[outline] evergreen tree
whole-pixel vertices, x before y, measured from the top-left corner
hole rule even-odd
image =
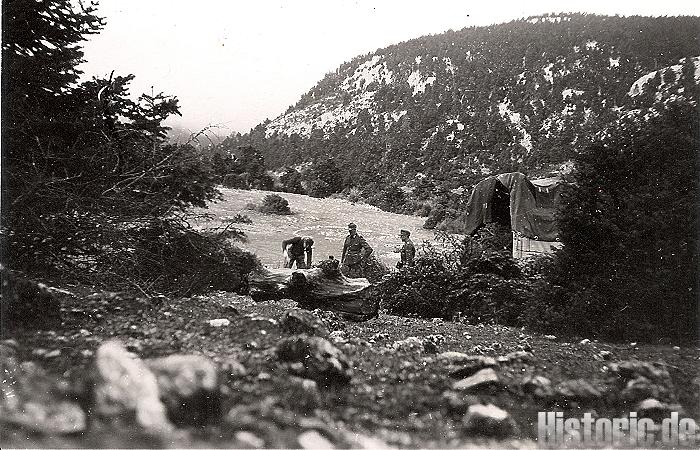
[[[3,3],[2,77],[3,121],[3,202],[3,259],[11,268],[35,274],[70,276],[102,283],[111,281],[153,289],[158,287],[186,291],[201,283],[204,288],[209,286],[209,276],[195,276],[191,285],[171,283],[173,279],[185,280],[185,271],[196,271],[200,268],[186,267],[176,258],[187,254],[191,261],[200,260],[202,270],[210,264],[211,275],[222,269],[231,272],[232,254],[224,264],[212,255],[228,252],[191,230],[183,217],[191,205],[202,206],[218,195],[210,166],[191,145],[174,145],[167,142],[166,118],[179,112],[176,98],[159,93],[144,94],[134,101],[129,98],[128,86],[133,76],[112,76],[76,84],[82,55],[79,45],[85,36],[99,31],[104,22],[96,15],[95,4],[87,7],[70,0],[10,0]]]
[[[560,221],[563,249],[558,255],[554,283],[564,287],[571,296],[565,307],[564,315],[576,331],[594,332],[615,338],[638,338],[671,337],[677,339],[695,335],[697,324],[698,215],[697,211],[698,175],[697,150],[700,146],[697,123],[699,119],[694,97],[691,103],[680,101],[650,111],[648,121],[637,116],[617,125],[609,136],[577,157],[576,186],[570,190]]]

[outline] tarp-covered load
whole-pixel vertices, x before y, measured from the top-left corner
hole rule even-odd
[[[488,177],[474,187],[467,205],[466,233],[472,235],[482,226],[487,223],[497,223],[511,227],[514,235],[514,257],[530,256],[516,253],[516,247],[528,253],[547,253],[551,247],[560,245],[545,245],[544,242],[557,243],[559,233],[556,217],[556,210],[560,204],[563,184],[559,178],[549,178],[531,181],[521,172],[511,172]],[[525,246],[533,251],[524,250]],[[538,245],[533,241],[543,242]]]

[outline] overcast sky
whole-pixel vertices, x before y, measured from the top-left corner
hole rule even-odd
[[[175,95],[179,98],[183,117],[170,121],[196,131],[208,125],[220,125],[219,135],[227,135],[234,131],[245,132],[267,118],[275,118],[297,100],[328,72],[356,56],[408,39],[476,25],[486,25],[549,12],[583,12],[613,15],[700,15],[700,2],[678,0],[638,1],[588,0],[583,1],[541,0],[500,1],[412,0],[297,0],[293,1],[271,0],[100,0],[99,12],[106,20],[106,26],[101,34],[91,37],[84,47],[86,63],[81,66],[85,76],[134,73],[131,93],[155,91]]]

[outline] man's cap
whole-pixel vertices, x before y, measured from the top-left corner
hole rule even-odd
[[[356,229],[357,227],[355,223],[349,223],[348,226],[348,228],[352,229]]]
[[[410,231],[403,229],[401,229],[400,232],[400,234],[404,234],[408,236],[410,236]]]

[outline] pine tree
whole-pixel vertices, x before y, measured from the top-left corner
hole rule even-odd
[[[697,125],[699,118],[694,102],[677,101],[656,107],[648,114],[649,119],[634,117],[616,125],[609,136],[577,156],[578,169],[575,187],[570,190],[560,221],[563,249],[558,256],[558,267],[552,282],[566,288],[572,295],[565,314],[579,331],[594,331],[613,338],[693,337],[697,328],[698,207],[698,162],[696,154],[700,141]],[[574,311],[587,311],[585,316],[577,316]]]
[[[76,273],[85,270],[129,273],[136,259],[135,254],[166,234],[167,229],[176,228],[183,233],[187,227],[176,217],[192,205],[203,206],[217,195],[212,170],[191,145],[167,144],[164,120],[172,114],[179,114],[176,98],[159,93],[144,94],[136,101],[130,100],[128,86],[133,76],[112,76],[76,84],[82,55],[79,44],[88,35],[98,32],[104,22],[96,16],[95,5],[87,7],[69,0],[11,0],[3,4],[2,78],[3,82],[3,168],[9,176],[3,178],[3,256],[12,268],[32,272]],[[144,256],[154,271],[160,261],[149,249]]]

